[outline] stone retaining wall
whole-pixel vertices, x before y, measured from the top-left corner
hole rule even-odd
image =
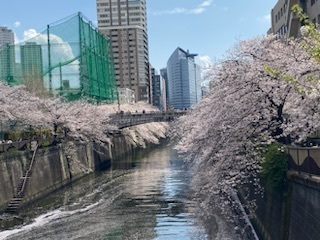
[[[37,150],[36,156],[31,178],[29,179],[26,190],[26,194],[23,200],[22,205],[41,197],[93,171],[110,166],[110,162],[125,154],[131,153],[135,148],[128,143],[123,135],[118,135],[113,138],[112,144],[103,147],[96,144],[61,144],[57,146],[44,148]],[[8,205],[9,201],[13,198],[21,178],[26,171],[32,158],[32,152],[15,151],[1,154],[0,159],[0,211],[5,210]]]

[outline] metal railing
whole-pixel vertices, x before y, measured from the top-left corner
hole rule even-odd
[[[141,124],[153,122],[168,122],[173,121],[177,118],[185,114],[187,112],[185,111],[176,112],[172,111],[168,111],[166,112],[158,112],[136,113],[124,113],[126,112],[111,115],[109,123],[115,125],[120,129]]]
[[[16,197],[22,197],[25,191],[26,185],[28,178],[32,177],[31,176],[34,163],[37,149],[38,147],[38,145],[36,145],[34,150],[33,153],[32,159],[29,167],[24,175],[23,180],[23,182],[20,190],[16,195]]]

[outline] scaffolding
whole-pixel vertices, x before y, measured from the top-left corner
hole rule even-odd
[[[51,96],[62,96],[69,100],[75,100],[85,97],[98,102],[113,102],[117,99],[116,90],[114,68],[111,49],[111,42],[102,35],[98,31],[80,12],[71,16],[54,23],[47,26],[46,30],[38,34],[29,33],[35,35],[20,44],[0,46],[0,81],[4,81],[11,85],[20,84],[24,84],[32,91],[42,94],[47,94]]]

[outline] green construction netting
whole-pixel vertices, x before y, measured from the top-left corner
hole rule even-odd
[[[74,100],[83,97],[87,97],[99,102],[113,102],[116,98],[116,91],[113,60],[112,62],[111,42],[98,32],[96,28],[79,13],[49,25],[46,30],[21,43],[13,45],[8,45],[0,47],[0,80],[8,82],[10,84],[24,84],[33,91],[55,96],[63,96],[70,100]]]

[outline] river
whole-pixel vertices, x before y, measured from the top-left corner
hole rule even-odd
[[[141,151],[131,156],[114,161],[110,169],[93,173],[75,182],[24,208],[15,216],[4,214],[0,215],[0,239],[46,240],[50,239],[105,240],[133,240],[154,239],[158,240],[219,239],[235,239],[230,227],[219,218],[215,218],[215,222],[208,224],[201,220],[201,214],[198,210],[197,205],[199,199],[193,199],[190,184],[190,176],[184,161],[170,146],[163,144],[147,152]]]

